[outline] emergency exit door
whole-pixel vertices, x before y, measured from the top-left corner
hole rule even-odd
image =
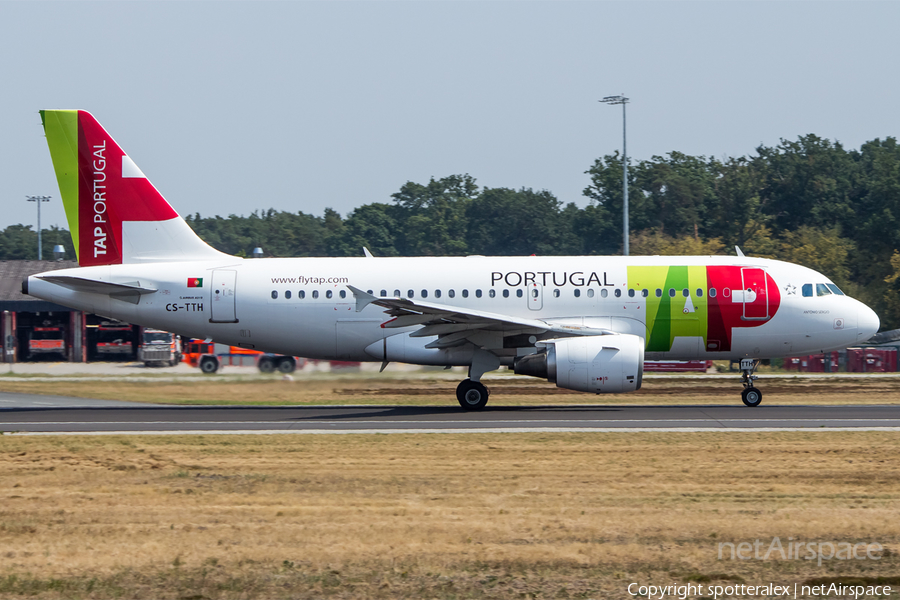
[[[235,304],[236,271],[232,270],[216,269],[212,273],[211,298],[211,315],[210,322],[217,323],[235,323],[239,321],[236,317]]]

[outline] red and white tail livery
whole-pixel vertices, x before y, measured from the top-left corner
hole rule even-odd
[[[195,235],[191,229],[151,183],[140,169],[89,112],[78,110],[46,110],[41,113],[51,155],[56,172],[79,263],[84,266],[191,260],[220,255]]]

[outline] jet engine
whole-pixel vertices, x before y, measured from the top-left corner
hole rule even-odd
[[[618,393],[639,390],[642,382],[644,353],[644,339],[638,336],[625,334],[573,337],[540,341],[536,346],[544,348],[536,353],[518,358],[514,365],[514,373],[544,378],[556,383],[557,387],[585,392],[602,393]]]

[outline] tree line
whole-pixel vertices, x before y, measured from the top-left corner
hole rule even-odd
[[[874,139],[855,150],[813,134],[770,147],[760,146],[746,157],[721,159],[676,152],[629,163],[628,180],[631,254],[734,254],[737,245],[747,254],[799,263],[826,274],[848,293],[874,307],[886,328],[900,328],[900,151],[896,138]],[[480,187],[471,175],[452,175],[423,183],[407,182],[388,201],[359,206],[344,217],[328,208],[322,216],[271,210],[243,216],[187,216],[187,223],[208,243],[226,253],[248,256],[257,245],[269,256],[360,256],[364,245],[377,256],[498,255],[591,255],[622,253],[622,158],[618,152],[598,158],[588,170],[587,207],[563,203],[547,190]],[[0,259],[36,258],[36,234],[29,226],[13,225],[0,232]],[[65,229],[44,230],[44,257],[49,258],[59,235],[72,248]]]

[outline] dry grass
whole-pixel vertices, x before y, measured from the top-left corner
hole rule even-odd
[[[626,598],[627,583],[732,582],[787,584],[816,577],[897,577],[900,573],[898,434],[817,432],[731,433],[659,433],[282,436],[0,437],[0,597],[75,598],[471,598],[573,597]],[[717,560],[717,543],[773,538],[882,543],[893,551],[880,561],[830,561],[819,567],[806,560]]]
[[[98,380],[34,381],[27,378],[0,378],[0,391],[172,404],[380,404],[403,405],[455,405],[455,389],[459,379],[422,375],[403,378],[357,374],[352,375],[306,378],[299,376],[294,381],[283,381],[278,376],[252,378],[244,380],[174,381],[106,381]],[[616,405],[692,404],[739,404],[741,387],[738,374],[731,378],[678,377],[679,375],[645,378],[642,389],[635,393],[599,396],[559,389],[554,384],[528,377],[502,376],[484,380],[491,390],[491,405],[523,405],[597,404]],[[758,381],[766,405],[829,404],[900,404],[900,378],[874,378],[840,379],[832,378],[794,379],[772,375],[765,376]]]

